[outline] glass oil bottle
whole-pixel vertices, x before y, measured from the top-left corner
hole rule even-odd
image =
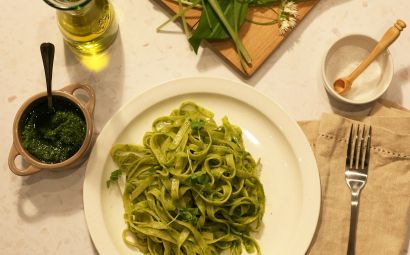
[[[51,6],[57,9],[57,19],[59,28],[63,35],[66,42],[74,52],[83,55],[93,55],[98,54],[104,51],[114,42],[118,32],[118,24],[116,20],[114,9],[109,0],[43,0]]]

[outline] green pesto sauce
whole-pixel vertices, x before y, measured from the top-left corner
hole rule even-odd
[[[53,97],[53,111],[49,111],[47,105],[47,100],[41,102],[30,111],[23,120],[21,127],[21,139],[23,147],[36,158],[45,163],[59,163],[71,157],[79,150],[83,143],[86,132],[86,123],[83,115],[80,109],[72,103],[60,97]]]

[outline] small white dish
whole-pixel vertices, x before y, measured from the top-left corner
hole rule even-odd
[[[391,82],[393,75],[393,64],[392,57],[388,49],[381,53],[358,78],[354,81],[351,89],[346,94],[342,95],[338,94],[333,88],[333,84],[336,79],[347,76],[362,62],[375,46],[378,41],[366,35],[354,34],[342,38],[335,42],[328,50],[323,60],[322,67],[322,75],[324,86],[327,91],[331,96],[339,101],[350,104],[359,105],[369,103],[379,98],[384,94]]]

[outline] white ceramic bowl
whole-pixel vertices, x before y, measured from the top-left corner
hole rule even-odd
[[[351,89],[346,94],[342,95],[338,94],[333,88],[333,84],[336,79],[349,75],[367,56],[377,43],[376,40],[365,35],[353,34],[342,38],[335,42],[328,50],[323,60],[322,67],[322,74],[324,86],[329,94],[337,100],[345,103],[357,105],[369,103],[379,98],[384,94],[391,82],[393,74],[393,63],[391,55],[387,49],[377,57],[359,77],[354,81]]]

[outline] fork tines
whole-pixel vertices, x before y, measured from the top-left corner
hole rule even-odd
[[[352,170],[367,169],[369,158],[370,153],[371,135],[371,126],[367,126],[363,124],[352,124],[348,144],[348,149],[346,163],[349,167]]]

